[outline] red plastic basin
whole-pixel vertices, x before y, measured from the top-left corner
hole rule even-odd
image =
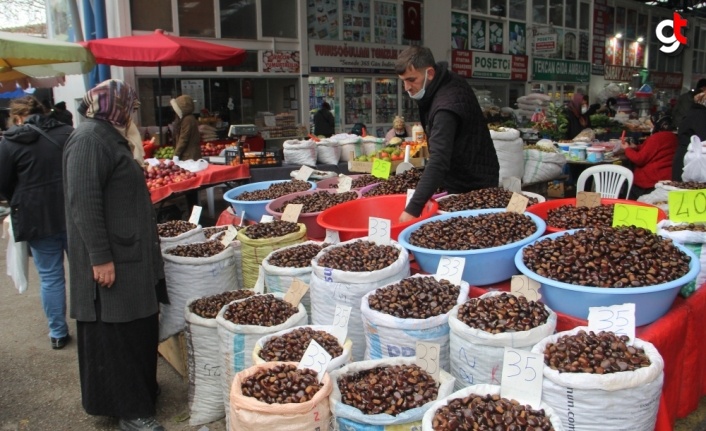
[[[547,221],[548,213],[551,210],[565,205],[576,206],[576,198],[564,198],[562,199],[556,199],[543,202],[527,207],[526,211],[535,214],[544,220],[547,224],[545,233],[553,233],[565,231],[566,229],[550,226]],[[653,207],[658,208],[658,222],[667,218],[666,213],[661,209],[653,205],[647,203],[625,199],[619,199],[601,198],[601,205],[618,204],[626,204],[638,206]]]
[[[405,228],[417,222],[435,215],[439,207],[435,200],[430,200],[425,206],[420,216],[405,223],[398,223],[399,216],[405,210],[406,195],[399,194],[395,195],[376,196],[343,203],[323,211],[317,218],[317,223],[325,228],[337,231],[341,241],[368,236],[369,217],[385,218],[391,220],[391,238],[396,241],[401,231]]]

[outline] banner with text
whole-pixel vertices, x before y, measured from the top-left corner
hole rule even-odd
[[[649,81],[651,81],[654,87],[658,89],[681,89],[683,82],[683,74],[679,73],[660,72],[654,71],[650,71],[649,76]]]
[[[508,80],[527,81],[527,68],[528,62],[526,56],[517,55],[499,54],[467,50],[452,50],[452,60],[451,69],[460,75],[469,78],[501,79]]]
[[[371,44],[317,40],[309,40],[309,64],[310,73],[378,74],[394,74],[394,64],[398,55],[404,48],[400,46],[382,45],[375,45]]]
[[[558,47],[558,34],[554,33],[550,34],[538,34],[534,36],[533,41],[533,50],[534,54],[553,54],[557,53]]]
[[[264,50],[262,54],[263,72],[274,73],[294,73],[298,74],[300,70],[300,58],[299,51],[280,51]]]
[[[607,0],[594,0],[593,42],[592,51],[592,69],[591,73],[595,75],[604,75],[605,55],[606,26],[609,20],[614,17],[608,15],[608,11]]]
[[[541,81],[556,81],[584,83],[589,81],[590,77],[591,64],[588,62],[570,61],[553,59],[548,59],[534,58],[532,68],[532,80]]]

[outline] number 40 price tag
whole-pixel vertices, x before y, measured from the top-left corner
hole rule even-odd
[[[501,396],[510,399],[514,399],[523,404],[528,404],[535,408],[539,408],[542,393],[543,371],[544,366],[543,355],[521,350],[505,347],[504,352],[501,386]]]
[[[299,369],[311,369],[317,373],[318,380],[320,383],[332,358],[330,354],[321,346],[316,341],[312,339],[297,367]]]

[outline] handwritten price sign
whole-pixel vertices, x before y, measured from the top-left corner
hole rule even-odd
[[[301,298],[305,295],[309,288],[309,286],[301,280],[297,278],[294,278],[290,286],[283,299],[291,304],[296,307],[300,304]]]
[[[543,355],[521,350],[505,347],[504,352],[501,386],[501,396],[510,399],[514,399],[523,404],[528,404],[535,408],[539,407],[542,392],[543,372],[544,364],[543,359]]]
[[[388,179],[390,175],[390,170],[393,163],[380,159],[375,159],[372,166],[371,175],[375,177],[384,179]]]
[[[615,305],[607,307],[589,307],[588,324],[589,330],[593,331],[597,333],[601,331],[612,332],[617,335],[627,335],[631,341],[635,338],[635,303],[627,303],[620,305]]]
[[[202,211],[202,207],[200,206],[196,205],[192,207],[192,211],[188,221],[190,223],[198,225]]]
[[[309,344],[309,345],[297,367],[299,369],[311,369],[317,373],[317,378],[320,383],[332,358],[330,354],[321,346],[316,341],[312,339]]]
[[[260,222],[261,223],[265,223],[272,222],[274,219],[275,218],[271,215],[262,215]]]
[[[282,214],[281,219],[288,222],[297,223],[298,219],[303,207],[303,204],[295,204],[291,203],[286,205],[284,212]]]
[[[529,199],[525,196],[519,193],[513,193],[508,205],[505,211],[518,213],[520,214],[524,213],[528,203]]]
[[[706,221],[706,190],[691,190],[689,191],[671,191],[668,193],[669,217],[671,221],[680,222],[701,222]]]
[[[333,244],[337,244],[341,241],[340,240],[339,232],[334,230],[328,229],[326,229],[326,235],[324,241],[326,243]]]
[[[295,179],[303,181],[307,181],[313,172],[315,170],[310,167],[305,165],[302,165],[298,171],[295,177]]]
[[[336,304],[332,326],[336,329],[335,334],[340,344],[343,345],[347,336],[348,326],[349,321],[352,308],[350,306],[346,306],[338,304]]]
[[[632,225],[646,229],[652,232],[656,232],[656,228],[658,215],[658,208],[625,204],[615,204],[612,225],[613,227],[622,226],[628,226]]]
[[[344,176],[346,175],[339,177],[337,192],[340,193],[344,193],[350,191],[352,187],[352,178],[349,176]]]
[[[437,279],[445,279],[452,283],[452,284],[460,286],[465,265],[465,258],[456,257],[442,256],[440,259],[436,274]]]
[[[601,205],[601,195],[598,193],[581,191],[577,193],[576,202],[576,207],[589,207],[587,208],[597,207]]]
[[[417,341],[416,344],[416,350],[415,363],[421,368],[426,371],[437,381],[439,380],[440,368],[439,360],[440,352],[440,344]]]
[[[390,245],[391,221],[386,219],[379,218],[373,217],[369,217],[369,224],[368,239],[374,242],[379,245]]]
[[[515,275],[511,277],[511,293],[517,296],[523,296],[530,301],[538,301],[541,297],[539,290],[541,286],[537,281],[531,279],[525,275]]]

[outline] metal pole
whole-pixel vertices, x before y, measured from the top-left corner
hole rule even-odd
[[[161,104],[162,90],[162,84],[161,65],[162,64],[158,63],[158,94],[157,98],[158,118],[159,130],[160,142],[160,146],[163,146],[165,143],[165,138],[162,133],[162,108]]]

